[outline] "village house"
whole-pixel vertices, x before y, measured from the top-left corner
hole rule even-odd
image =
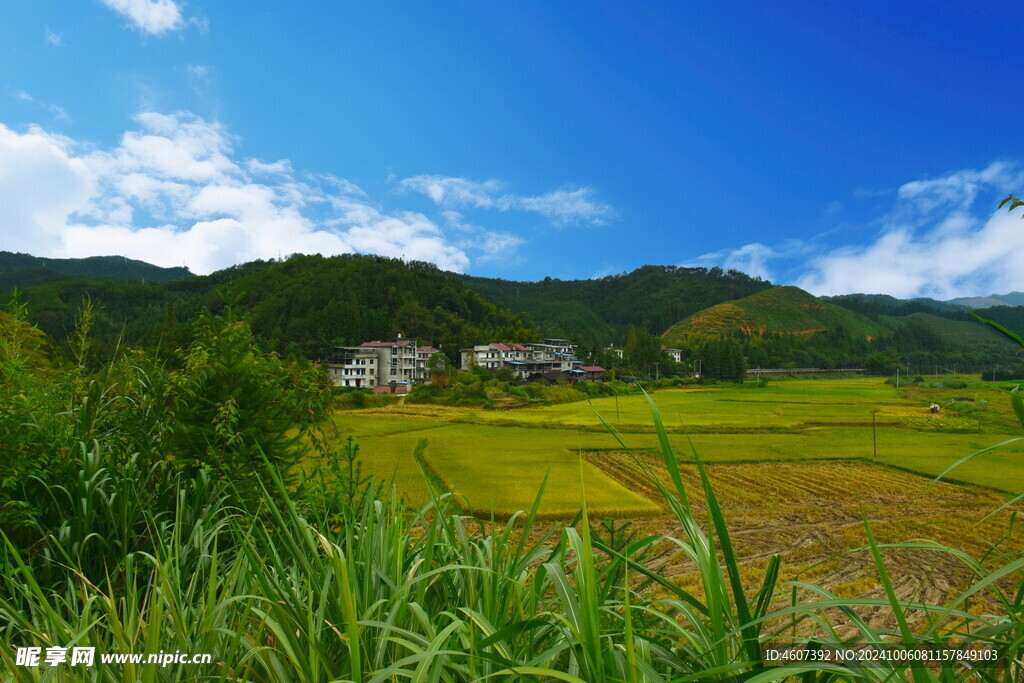
[[[684,353],[682,349],[670,348],[663,348],[664,352],[676,363],[682,363],[683,353]]]
[[[335,386],[363,388],[374,388],[378,385],[379,372],[378,356],[376,352],[358,347],[344,347],[336,346],[329,350],[324,361],[329,376]]]
[[[335,386],[375,389],[379,387],[405,387],[429,381],[428,361],[430,357],[440,351],[430,346],[417,346],[413,340],[403,340],[400,335],[395,341],[369,341],[353,347],[332,347],[328,352],[325,359],[326,368]]]
[[[612,354],[619,359],[623,359],[624,354],[624,350],[621,348],[617,348],[613,345],[610,345],[605,348],[605,354]]]
[[[496,342],[478,345],[461,351],[461,369],[481,367],[493,370],[508,367],[519,379],[525,379],[533,375],[554,372],[569,372],[583,364],[575,358],[576,346],[564,339],[547,338],[538,343],[504,343]]]

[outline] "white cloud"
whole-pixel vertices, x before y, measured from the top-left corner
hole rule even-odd
[[[60,47],[64,45],[62,36],[52,31],[48,28],[44,28],[44,39],[47,44],[56,47]]]
[[[212,76],[212,68],[206,65],[192,64],[188,64],[186,68],[187,79],[191,88],[196,95],[201,97],[205,94],[206,88],[210,83]]]
[[[158,35],[166,32],[183,28],[185,24],[179,4],[171,0],[101,0],[106,6],[125,17],[136,28],[148,34]]]
[[[22,102],[34,104],[50,112],[55,119],[67,122],[71,120],[65,109],[57,105],[40,100],[23,90],[16,90],[11,93],[14,98]]]
[[[451,177],[432,175],[422,175],[403,179],[399,186],[427,195],[436,205],[460,207],[490,208],[495,205],[494,197],[501,189],[501,183],[495,180],[475,181],[459,177]]]
[[[467,250],[481,252],[477,260],[482,263],[496,261],[510,262],[516,260],[518,247],[523,243],[523,239],[509,232],[493,231],[465,222],[459,212],[449,210],[442,212],[448,225],[458,232],[460,236],[456,243],[460,247]]]
[[[724,264],[725,269],[734,269],[755,277],[760,277],[767,280],[771,280],[771,274],[768,269],[767,262],[776,255],[772,248],[755,241],[729,253],[726,258]]]
[[[876,229],[875,237],[867,244],[835,244],[834,239],[849,229],[841,224],[806,241],[790,239],[769,246],[756,241],[738,248],[709,252],[681,265],[730,268],[773,281],[789,282],[820,296],[853,293],[883,293],[902,298],[925,297],[940,299],[1024,290],[1024,222],[1019,211],[1012,215],[995,207],[999,200],[1011,192],[1024,190],[1024,171],[1019,164],[999,160],[982,169],[964,169],[933,178],[911,181],[894,190],[856,190],[853,196],[875,201],[882,197],[893,197],[893,204],[884,215],[868,224]]]
[[[406,211],[392,216],[383,215],[365,205],[366,212],[358,223],[343,233],[344,240],[359,252],[379,254],[392,257],[431,262],[443,269],[461,272],[469,266],[469,258],[462,249],[447,243],[438,226],[421,214]]]
[[[996,162],[981,170],[961,170],[936,178],[909,182],[899,188],[893,208],[879,223],[879,234],[871,244],[836,247],[810,263],[807,272],[797,281],[798,285],[816,294],[837,294],[853,292],[886,293],[899,297],[929,296],[940,299],[1024,289],[1024,226],[1019,215],[996,210],[993,199],[1024,187],[1024,175],[1018,166],[1007,162]]]
[[[137,171],[157,178],[185,181],[220,181],[230,178],[242,178],[243,172],[228,156],[232,140],[223,126],[186,113],[167,115],[146,111],[135,118],[144,130],[126,132],[122,137],[120,147],[110,154],[102,155],[105,168],[120,172]]]
[[[64,223],[68,215],[87,203],[95,191],[95,179],[86,162],[69,154],[63,141],[34,128],[23,134],[19,134],[0,124],[0,249],[35,253],[52,252],[60,247]]]
[[[233,148],[236,141],[223,126],[184,112],[169,114],[146,112],[136,117],[137,129],[126,131],[113,149],[100,149],[34,127],[20,133],[0,124],[0,249],[67,257],[119,254],[165,266],[188,265],[194,272],[205,273],[248,260],[274,258],[295,253],[334,254],[364,252],[436,263],[440,268],[461,271],[469,267],[471,253],[485,260],[511,247],[517,237],[483,230],[468,236],[450,225],[444,228],[419,212],[384,210],[374,205],[360,188],[344,179],[327,175],[297,174],[287,159],[270,162],[237,158]]]
[[[577,223],[596,225],[604,224],[615,215],[614,209],[609,205],[597,201],[594,196],[595,192],[590,188],[580,188],[573,190],[560,190],[537,196],[507,196],[499,198],[498,205],[502,210],[514,209],[537,212],[546,217],[553,223],[560,226]]]
[[[720,267],[726,270],[735,270],[767,280],[772,280],[773,276],[768,266],[769,261],[778,258],[791,249],[791,244],[784,252],[780,252],[773,248],[758,242],[754,242],[735,249],[724,249],[704,254],[690,261],[679,264],[684,267]]]
[[[252,174],[257,175],[270,175],[289,176],[293,174],[293,170],[289,159],[281,159],[274,162],[264,162],[254,159],[248,159],[245,163],[246,170]]]
[[[454,208],[468,207],[506,211],[514,210],[540,213],[556,226],[575,224],[600,225],[615,217],[616,213],[613,207],[597,200],[593,188],[582,188],[559,190],[536,196],[527,196],[501,193],[504,184],[496,180],[477,181],[459,177],[431,175],[421,175],[404,179],[398,184],[402,188],[424,194],[440,206]]]

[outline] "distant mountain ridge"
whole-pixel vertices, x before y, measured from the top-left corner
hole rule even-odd
[[[645,333],[652,343],[688,350],[690,360],[705,347],[723,341],[757,367],[872,367],[880,373],[901,358],[931,366],[957,362],[961,368],[1011,364],[1017,360],[1012,345],[971,317],[962,305],[926,299],[902,300],[885,295],[854,294],[820,299],[796,287],[781,286],[731,270],[647,265],[628,273],[592,280],[546,279],[527,283],[444,272],[429,264],[362,255],[330,257],[294,255],[286,259],[245,263],[205,276],[194,276],[184,268],[166,269],[120,257],[48,259],[0,251],[0,295],[15,285],[22,290],[31,320],[59,344],[75,326],[80,305],[86,296],[96,304],[93,330],[102,344],[123,334],[127,343],[171,347],[186,340],[192,322],[204,308],[217,312],[229,305],[248,318],[268,349],[315,358],[326,346],[392,338],[397,332],[442,346],[451,355],[468,345],[492,341],[531,341],[542,336],[571,338],[593,359],[610,345],[639,349]],[[985,315],[1012,329],[1024,329],[1024,307],[1001,305],[986,309]]]
[[[901,299],[885,294],[876,294],[854,293],[821,298],[848,307],[856,308],[878,304],[884,307],[893,308],[902,306],[912,308],[928,307],[942,311],[987,308],[998,306],[1024,306],[1024,292],[1015,291],[1005,294],[993,294],[986,296],[960,297],[947,300],[938,300],[926,297],[917,297],[909,299]]]
[[[908,299],[901,299],[885,294],[875,294],[854,293],[849,294],[819,297],[823,300],[831,302],[861,313],[870,317],[875,314],[884,310],[899,309],[907,314],[911,312],[932,310],[943,311],[962,311],[965,307],[960,304],[949,301],[944,301],[926,297],[919,297]]]
[[[79,278],[99,278],[156,282],[161,282],[196,277],[187,267],[161,267],[121,256],[102,256],[83,258],[48,258],[0,250],[0,292],[6,292],[16,287],[20,288],[63,280]]]
[[[951,299],[947,303],[954,304],[973,309],[982,308],[988,308],[996,306],[1020,306],[1024,305],[1024,292],[1015,291],[1007,294],[994,294],[982,297],[963,297]]]

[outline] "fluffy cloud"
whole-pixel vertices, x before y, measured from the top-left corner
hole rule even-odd
[[[362,221],[348,229],[344,234],[344,239],[358,251],[416,260],[432,262],[444,269],[460,272],[468,267],[469,259],[463,250],[456,246],[447,243],[439,228],[422,214],[411,212],[403,212],[394,216],[384,216],[367,206]]]
[[[447,230],[419,212],[385,210],[373,204],[362,190],[347,180],[327,175],[297,174],[287,159],[270,162],[235,157],[233,147],[235,140],[223,126],[184,112],[169,114],[147,112],[137,116],[137,129],[125,132],[114,149],[98,149],[35,127],[19,133],[0,124],[0,249],[68,257],[119,254],[165,266],[186,265],[199,274],[257,258],[274,258],[294,253],[334,254],[364,252],[431,262],[445,269],[463,271],[470,265],[470,253],[488,259],[517,243],[515,236],[476,229],[471,233],[448,224]]]
[[[433,175],[421,175],[404,179],[400,183],[401,188],[424,194],[440,206],[452,208],[466,207],[507,211],[515,210],[540,213],[556,226],[576,224],[600,225],[615,217],[615,210],[610,205],[600,202],[591,188],[580,188],[554,191],[543,195],[531,196],[502,193],[503,184],[495,180],[477,181],[464,178]]]
[[[85,160],[69,154],[67,141],[34,128],[21,135],[0,124],[0,241],[0,248],[11,251],[40,252],[53,252],[61,247],[61,238],[68,215],[86,205],[95,194],[96,188],[95,178]]]
[[[170,31],[183,28],[185,24],[179,4],[171,0],[101,0],[106,6],[125,17],[136,28],[146,33],[157,35]]]
[[[993,199],[1022,188],[1024,175],[1015,164],[996,162],[981,170],[961,170],[936,178],[909,182],[899,188],[893,209],[880,220],[878,236],[868,245],[848,245],[833,249],[810,263],[808,270],[798,281],[798,285],[815,293],[828,295],[852,292],[886,293],[899,297],[927,296],[940,299],[1024,289],[1024,224],[1017,215],[995,210]]]
[[[776,249],[755,241],[736,249],[725,249],[704,254],[693,260],[679,265],[686,267],[706,267],[717,266],[727,270],[736,270],[766,280],[772,280],[773,276],[768,266],[768,262],[785,254],[790,254],[795,246],[789,242],[784,249]]]
[[[523,239],[511,233],[499,231],[493,231],[465,222],[459,212],[450,210],[442,212],[448,225],[460,233],[459,238],[455,241],[461,248],[482,252],[477,260],[482,263],[492,261],[503,261],[508,262],[516,259],[518,247],[523,243]]]
[[[787,240],[769,246],[756,241],[741,247],[708,253],[681,265],[731,268],[776,282],[773,272],[782,274],[778,281],[795,284],[817,295],[833,295],[857,292],[889,294],[901,298],[930,297],[942,300],[956,297],[1024,290],[1024,223],[1020,209],[1013,214],[995,208],[999,200],[1012,192],[1024,191],[1024,170],[1017,164],[999,160],[982,169],[967,169],[906,183],[895,190],[856,190],[853,196],[873,199],[890,196],[894,201],[885,214],[867,224],[875,230],[875,236],[865,244],[835,244],[835,237],[844,233],[841,229],[830,230],[807,241]]]

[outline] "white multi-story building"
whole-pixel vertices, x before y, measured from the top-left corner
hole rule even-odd
[[[505,363],[524,362],[533,358],[534,352],[525,345],[514,343],[489,343],[491,344],[476,345],[470,349],[462,349],[461,354],[461,368],[468,369],[475,366],[491,369],[496,369],[507,366]]]
[[[555,371],[567,372],[579,367],[582,363],[575,359],[575,346],[562,339],[545,339],[540,343],[494,343],[478,345],[461,351],[461,368],[481,367],[491,369],[508,368],[520,378],[525,378],[532,374]]]
[[[335,386],[366,388],[372,389],[379,385],[380,369],[378,355],[375,351],[357,347],[333,347],[328,353],[325,362],[328,374]]]
[[[416,346],[413,340],[399,339],[387,342],[379,341],[364,342],[359,347],[334,347],[328,354],[326,364],[329,375],[336,386],[371,388],[381,386],[418,384],[429,380],[428,360],[432,355],[440,352],[429,346]]]

